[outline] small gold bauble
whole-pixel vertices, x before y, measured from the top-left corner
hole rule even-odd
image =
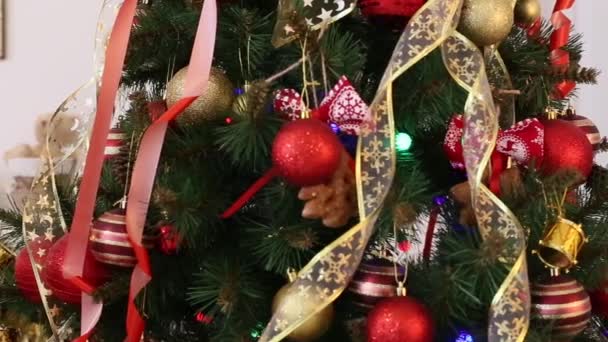
[[[232,111],[236,114],[242,116],[246,115],[249,111],[248,106],[248,96],[245,92],[244,94],[238,95],[235,99],[232,106]]]
[[[199,98],[195,101],[181,114],[176,119],[179,124],[196,124],[221,117],[222,114],[231,108],[234,98],[234,88],[232,83],[220,69],[212,68],[210,74],[207,88]],[[182,98],[188,67],[185,67],[176,73],[167,85],[167,105],[172,106]]]
[[[310,318],[296,329],[288,336],[289,340],[299,342],[304,342],[313,341],[325,334],[332,324],[334,313],[333,307],[331,304]],[[287,284],[280,289],[276,294],[273,301],[272,308],[273,314],[280,306],[284,306],[288,309],[283,312],[286,317],[290,321],[295,319],[304,313],[313,310],[318,304],[309,298],[305,299],[290,292],[289,290],[291,284]]]
[[[515,15],[515,22],[520,25],[524,26],[528,26],[533,24],[541,15],[541,7],[540,0],[518,0],[516,4],[514,13]]]
[[[489,46],[501,42],[507,37],[511,30],[514,23],[514,18],[513,9],[511,1],[499,0],[465,0],[463,6],[458,30],[478,46]]]
[[[0,268],[6,265],[13,259],[13,255],[7,250],[0,246]]]

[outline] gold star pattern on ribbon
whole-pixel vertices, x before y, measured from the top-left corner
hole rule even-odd
[[[470,93],[465,106],[465,118],[463,142],[465,163],[471,186],[472,201],[481,234],[485,239],[492,234],[499,234],[507,243],[508,248],[501,250],[500,260],[510,267],[510,272],[493,299],[490,307],[488,333],[488,342],[518,342],[523,341],[528,331],[530,314],[530,296],[526,260],[526,235],[514,214],[482,183],[483,174],[496,143],[499,125],[498,117],[494,104],[483,56],[477,47],[463,35],[455,32],[442,46],[444,63],[454,80]]]
[[[268,324],[260,340],[262,342],[277,342],[285,338],[295,329],[335,300],[344,291],[360,263],[370,238],[374,231],[374,226],[389,190],[392,185],[396,166],[395,143],[392,98],[392,85],[393,81],[436,48],[455,31],[458,21],[458,14],[463,0],[430,0],[412,17],[398,43],[371,107],[372,120],[362,127],[357,154],[357,189],[359,200],[360,223],[348,231],[321,251],[301,270],[287,295],[301,297],[301,300],[311,301],[315,304],[308,306],[312,311],[300,310],[297,315],[286,315],[287,307],[279,307]]]
[[[80,113],[76,121],[77,125],[71,129],[77,133],[79,139],[77,143],[62,149],[62,155],[48,155],[48,145],[45,154],[41,159],[42,166],[34,179],[30,193],[26,197],[22,215],[23,232],[28,252],[47,317],[55,340],[60,341],[71,340],[75,331],[70,327],[75,322],[73,309],[53,297],[51,292],[42,281],[41,275],[48,250],[57,239],[65,234],[66,226],[61,209],[59,195],[57,191],[55,175],[60,169],[71,181],[80,173],[85,163],[81,156],[86,154],[76,152],[85,149],[96,111],[95,100],[105,59],[105,53],[107,42],[123,0],[104,0],[99,20],[95,43],[95,76],[88,82],[69,96],[59,107],[49,122],[46,140],[47,144],[54,139],[62,139],[55,136],[56,118],[63,114]]]
[[[303,26],[310,30],[318,30],[342,18],[350,13],[356,7],[356,0],[303,0],[301,9],[296,7],[296,0],[279,0],[277,11],[277,20],[272,40],[274,46],[279,47],[288,43],[296,39],[300,33],[296,26]]]

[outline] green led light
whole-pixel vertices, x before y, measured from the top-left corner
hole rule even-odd
[[[401,132],[397,134],[396,139],[396,147],[399,152],[408,152],[411,147],[413,142],[411,136],[406,133]]]

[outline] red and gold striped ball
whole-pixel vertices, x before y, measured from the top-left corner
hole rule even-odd
[[[125,209],[115,209],[101,215],[98,219],[94,221],[90,237],[91,247],[91,251],[96,260],[102,263],[124,267],[132,267],[136,265],[137,261],[131,242],[129,241],[126,224]],[[152,237],[144,235],[143,239],[143,243],[146,248],[152,248],[154,241]]]
[[[553,322],[553,329],[552,333],[554,338],[564,341],[574,338],[586,328],[591,318],[591,304],[589,296],[582,285],[572,278],[567,276],[550,277],[531,286],[533,314],[538,318]]]
[[[397,286],[394,265],[389,261],[381,259],[375,259],[371,260],[363,260],[349,285],[348,289],[352,296],[352,302],[358,306],[370,309],[376,305],[380,300],[391,297],[396,296]],[[397,275],[401,280],[404,274],[404,268],[398,268]]]
[[[104,153],[106,159],[110,159],[119,154],[121,148],[125,143],[126,134],[122,130],[118,128],[112,128],[108,136],[105,148]]]
[[[596,125],[589,119],[583,116],[579,115],[569,115],[564,117],[564,120],[568,121],[572,123],[579,128],[585,133],[587,138],[593,147],[594,151],[598,151],[602,138],[600,132]]]
[[[26,248],[23,248],[16,257],[15,264],[15,280],[17,287],[25,298],[32,303],[41,303],[41,299],[31,262],[28,254]]]

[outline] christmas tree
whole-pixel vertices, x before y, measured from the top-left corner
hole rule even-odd
[[[591,120],[577,114],[569,102],[577,84],[595,84],[599,71],[580,64],[583,49],[581,36],[571,32],[571,23],[564,13],[575,1],[557,1],[551,21],[541,20],[539,0],[298,0],[258,1],[129,0],[106,1],[100,18],[95,79],[68,98],[49,124],[41,169],[24,204],[0,211],[0,341],[66,340],[119,341],[373,341],[606,341],[608,312],[608,170],[593,163],[594,155],[608,149]],[[73,114],[82,118],[80,145],[57,147],[60,117]],[[125,112],[114,106],[118,86],[129,98]],[[69,161],[72,172],[58,172]]]

